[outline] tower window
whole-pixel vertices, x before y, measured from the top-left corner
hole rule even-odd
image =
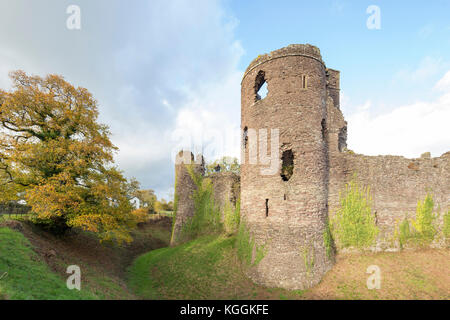
[[[266,199],[265,202],[266,216],[267,218],[269,214],[269,209],[268,202],[269,204],[269,199]]]
[[[294,155],[292,151],[293,150],[287,150],[282,153],[281,161],[282,160],[281,176],[283,181],[289,181],[293,174],[294,166]]]
[[[246,149],[248,141],[248,127],[245,127],[243,131],[243,137],[244,149]]]
[[[307,89],[307,77],[306,75],[302,75],[302,89]]]
[[[324,119],[322,119],[321,124],[322,139],[325,141],[326,137],[326,130],[327,132],[326,125],[326,120]]]
[[[258,73],[255,80],[255,101],[261,100],[265,98],[267,96],[268,92],[267,83],[265,77],[265,72],[261,70]]]

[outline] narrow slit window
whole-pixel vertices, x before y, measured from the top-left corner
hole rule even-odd
[[[308,76],[304,75],[302,77],[302,89],[307,89],[307,77]]]
[[[243,137],[244,149],[248,148],[247,147],[248,139],[248,127],[245,127],[243,131]]]
[[[324,119],[323,120],[322,118],[321,125],[322,138],[325,142],[326,138],[327,131],[326,126],[326,120]]]
[[[268,217],[269,213],[269,209],[268,202],[269,204],[269,199],[266,199],[265,202],[265,209],[266,217]]]

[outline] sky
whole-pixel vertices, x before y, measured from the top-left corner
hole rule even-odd
[[[364,0],[291,1],[189,0],[69,0],[0,0],[0,88],[9,89],[8,72],[21,69],[32,75],[60,74],[75,85],[87,88],[98,101],[100,114],[99,121],[110,126],[113,143],[121,149],[115,156],[116,161],[127,177],[136,177],[143,187],[154,189],[159,197],[169,198],[173,192],[174,172],[174,155],[181,148],[189,148],[195,152],[203,152],[208,162],[224,155],[240,157],[240,83],[246,67],[257,56],[294,43],[308,43],[318,46],[327,66],[341,71],[341,108],[348,123],[348,147],[356,152],[371,155],[387,154],[418,157],[425,151],[436,157],[450,150],[450,21],[448,17],[450,2],[437,0],[428,2]],[[70,5],[77,5],[80,10],[80,28],[68,28],[68,20],[73,22],[73,11],[66,12]],[[374,11],[366,12],[369,6],[378,6],[377,28],[373,28]]]

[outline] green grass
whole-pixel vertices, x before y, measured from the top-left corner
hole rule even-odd
[[[228,249],[232,249],[234,242],[234,238],[226,238],[214,236],[205,236],[174,248],[164,248],[152,251],[139,257],[129,269],[129,287],[134,290],[137,295],[147,299],[161,299],[167,297],[175,298],[180,297],[184,297],[188,299],[195,298],[211,298],[219,293],[214,291],[214,285],[208,285],[212,277],[216,283],[222,283],[226,282],[228,273],[233,270],[224,270],[219,266],[223,260],[223,253]]]
[[[20,233],[7,228],[0,228],[0,274],[9,273],[0,280],[0,295],[9,299],[28,300],[32,299],[45,300],[51,300],[56,299],[61,300],[94,299],[93,295],[85,291],[69,290],[66,286],[65,280],[61,279],[58,275],[52,273],[44,262],[40,261],[37,255],[32,249],[28,240]]]
[[[253,283],[245,276],[239,259],[236,254],[237,248],[236,238],[216,235],[207,235],[176,247],[164,248],[152,251],[137,258],[128,270],[128,287],[139,297],[145,299],[227,299],[231,300],[254,299],[278,299],[282,297],[288,299],[297,299],[302,295],[297,292],[274,288],[265,288]]]

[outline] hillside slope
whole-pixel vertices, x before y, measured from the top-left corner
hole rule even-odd
[[[151,250],[167,246],[170,238],[170,229],[171,219],[163,218],[140,225],[133,233],[135,241],[129,245],[101,244],[93,234],[77,230],[73,230],[63,237],[56,237],[25,222],[7,221],[0,224],[0,276],[5,275],[0,281],[0,299],[137,299],[135,295],[128,290],[124,279],[126,267],[139,255]],[[78,265],[81,270],[81,292],[67,290],[66,285],[66,279],[70,276],[66,272],[68,265]]]

